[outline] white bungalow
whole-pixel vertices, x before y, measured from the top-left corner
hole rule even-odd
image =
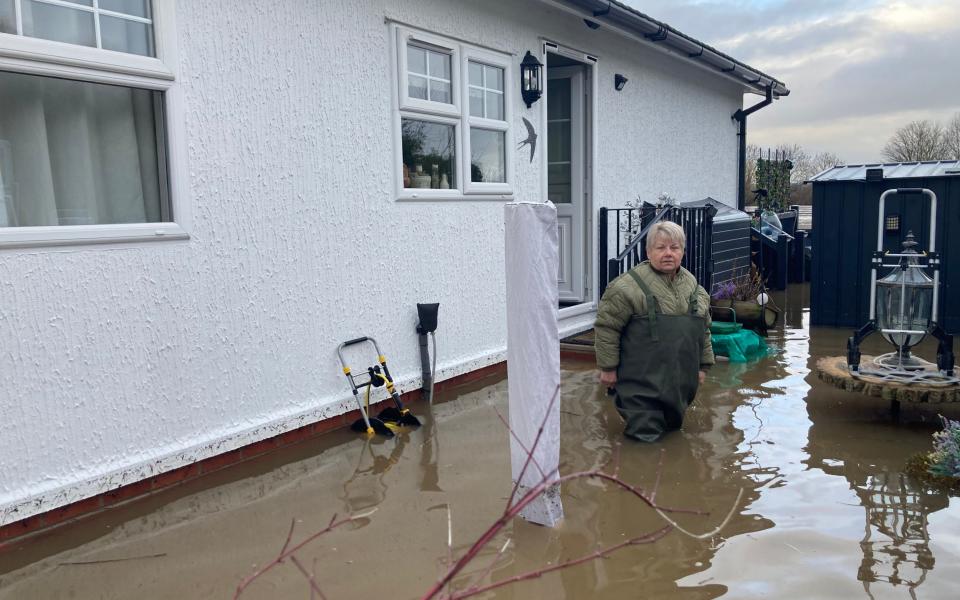
[[[360,3],[317,0],[218,3],[168,0],[0,0],[0,524],[8,532],[28,519],[342,414],[354,406],[334,352],[339,342],[362,335],[377,337],[404,392],[420,387],[420,364],[415,330],[417,302],[440,302],[438,381],[449,380],[505,360],[503,203],[552,199],[560,209],[562,243],[560,328],[562,336],[590,328],[597,307],[597,211],[664,192],[685,201],[709,196],[736,206],[743,93],[786,96],[784,84],[622,4],[605,0],[372,0]],[[542,98],[522,97],[521,62],[528,53],[542,64]]]

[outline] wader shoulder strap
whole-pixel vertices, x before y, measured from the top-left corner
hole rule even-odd
[[[697,292],[697,288],[695,287],[692,292],[688,300],[688,304],[689,314],[693,315],[697,314],[698,305]]]
[[[651,335],[652,341],[657,342],[659,341],[656,324],[656,306],[658,306],[656,298],[638,274],[634,270],[627,271],[644,294],[646,301],[648,317],[651,328]]]

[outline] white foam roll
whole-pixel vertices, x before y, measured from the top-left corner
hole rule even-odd
[[[541,469],[530,464],[520,482],[520,495],[540,484],[543,478],[540,469],[547,473],[556,473],[559,462],[560,424],[560,397],[550,405],[555,394],[559,395],[560,371],[558,320],[558,302],[559,242],[556,207],[551,203],[517,203],[505,204],[505,239],[509,423],[514,432],[527,448],[532,447],[548,409],[544,432],[534,451],[534,458]],[[554,485],[521,513],[526,520],[553,527],[563,517],[558,485]],[[513,482],[518,481],[528,453],[511,437],[511,461]]]

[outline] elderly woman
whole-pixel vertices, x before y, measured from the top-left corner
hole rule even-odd
[[[673,222],[660,222],[651,228],[646,241],[647,260],[611,282],[601,300],[595,325],[595,348],[601,383],[615,388],[617,409],[626,422],[624,432],[627,437],[648,442],[657,441],[665,431],[680,428],[685,410],[693,400],[709,366],[715,363],[710,337],[709,297],[693,275],[681,266],[686,239],[683,229]]]

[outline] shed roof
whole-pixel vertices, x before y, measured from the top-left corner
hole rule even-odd
[[[717,212],[713,219],[715,223],[719,222],[738,221],[750,221],[750,215],[745,212],[729,206],[709,196],[701,200],[681,202],[680,206],[687,208],[703,207],[709,204],[716,208]]]
[[[840,165],[827,169],[811,178],[808,182],[843,181],[864,181],[866,177],[866,169],[871,168],[882,168],[884,179],[926,178],[933,177],[960,176],[960,160],[953,160],[949,161],[930,161],[895,163],[880,163],[853,165]]]
[[[619,0],[541,0],[552,4],[565,7],[597,26],[608,25],[610,29],[619,30],[641,40],[659,47],[676,56],[738,81],[749,90],[763,95],[768,86],[775,98],[788,95],[790,91],[784,83],[694,38],[683,33],[667,24],[652,18]]]

